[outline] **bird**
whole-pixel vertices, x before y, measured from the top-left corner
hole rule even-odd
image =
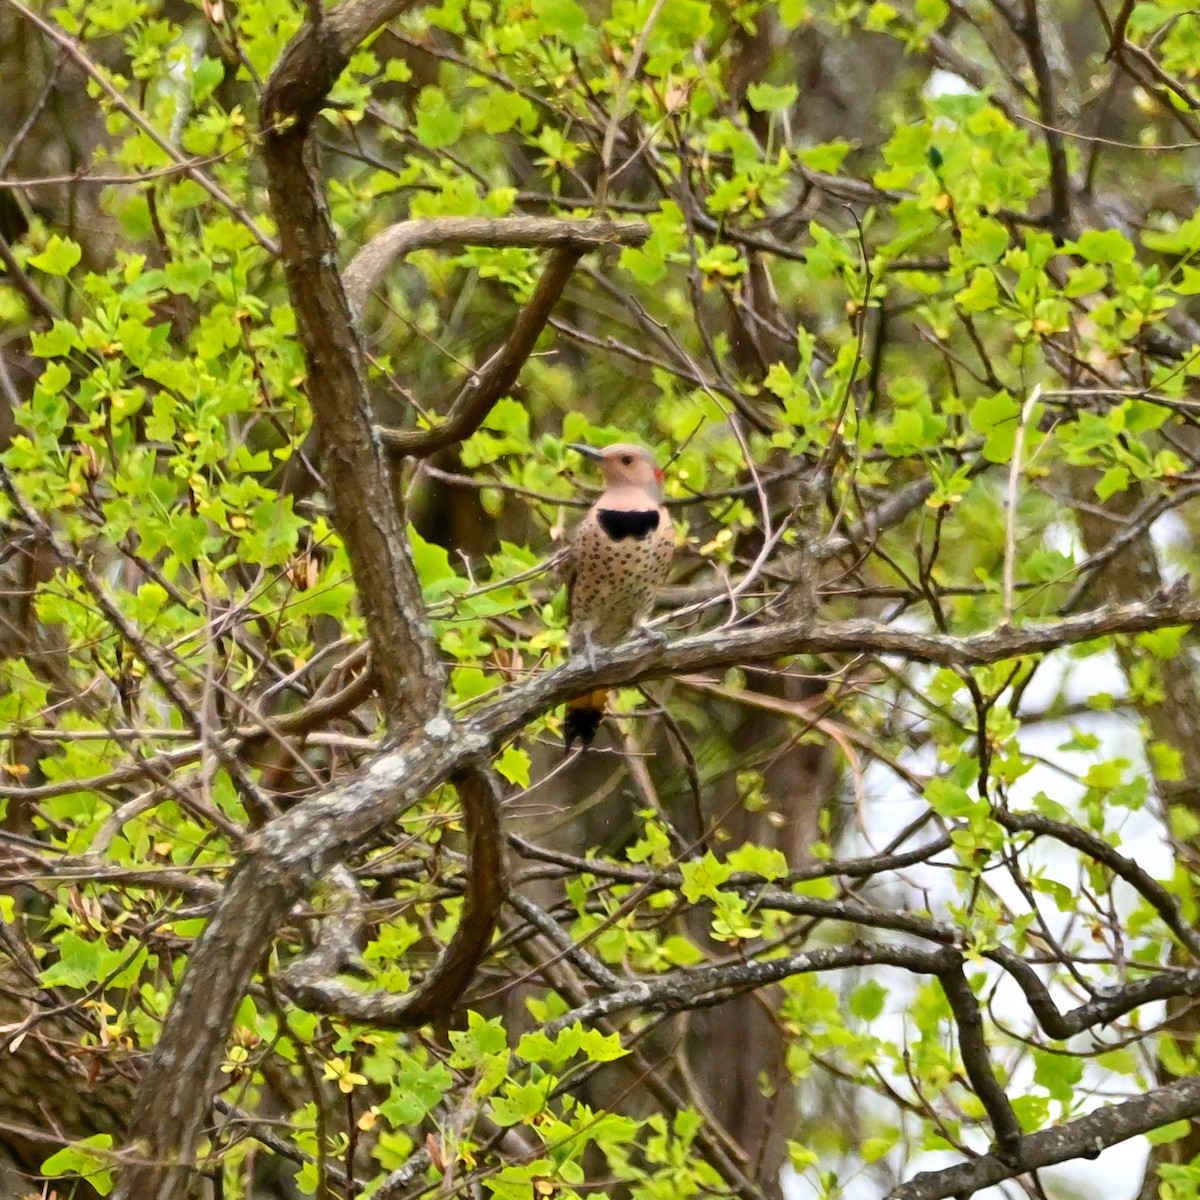
[[[567,585],[568,632],[571,652],[584,654],[593,664],[596,646],[613,646],[637,628],[656,636],[644,627],[658,589],[666,579],[674,550],[675,532],[662,500],[662,471],[646,447],[623,442],[600,449],[572,442],[570,447],[598,464],[607,486],[576,529],[565,554],[563,570]],[[577,739],[586,747],[597,731],[605,710],[607,689],[599,689],[567,702],[564,724],[564,740],[568,751]]]

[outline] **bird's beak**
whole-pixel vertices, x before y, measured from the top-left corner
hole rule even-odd
[[[569,443],[568,448],[573,449],[585,457],[594,460],[600,460],[602,457],[602,452],[594,447],[585,444],[573,443]]]

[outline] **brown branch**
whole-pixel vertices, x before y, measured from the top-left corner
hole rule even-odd
[[[1042,131],[1046,141],[1050,170],[1051,209],[1049,216],[1049,227],[1058,238],[1070,236],[1071,219],[1071,188],[1064,137],[1058,126],[1053,73],[1046,50],[1037,0],[1020,0],[1022,11],[1018,12],[1007,3],[997,1],[996,5],[1025,49],[1036,83],[1038,105]]]
[[[1079,1119],[1020,1137],[1013,1155],[991,1153],[939,1171],[921,1173],[887,1193],[886,1200],[941,1200],[951,1197],[961,1200],[983,1189],[1035,1170],[1080,1157],[1094,1158],[1104,1149],[1172,1122],[1200,1115],[1200,1078],[1193,1075],[1125,1102],[1100,1108]]]
[[[893,966],[917,973],[938,975],[960,962],[957,952],[947,949],[925,950],[897,945],[858,945],[824,948],[773,959],[746,962],[742,960],[698,968],[677,970],[662,978],[634,981],[621,990],[586,1002],[545,1025],[544,1031],[550,1038],[579,1021],[586,1025],[627,1010],[677,1012],[715,1006],[751,991],[795,975],[875,965]]]
[[[405,456],[426,457],[471,435],[496,403],[513,385],[573,272],[582,251],[574,247],[558,249],[550,259],[529,302],[518,315],[505,341],[471,377],[459,392],[444,420],[432,429],[405,431],[380,430],[380,438],[393,453]]]
[[[938,978],[951,1009],[959,1033],[959,1047],[965,1071],[993,1126],[998,1156],[1007,1158],[1015,1153],[1021,1134],[1020,1124],[1004,1089],[996,1078],[985,1044],[982,1016],[973,992],[965,976],[961,960],[939,974]]]
[[[353,780],[302,803],[272,821],[247,839],[247,852],[231,874],[224,893],[191,956],[142,1080],[131,1121],[131,1145],[115,1191],[116,1200],[177,1200],[185,1194],[203,1124],[217,1085],[225,1045],[238,1007],[278,927],[314,884],[431,790],[464,769],[483,747],[478,741],[452,740],[450,723],[440,716],[412,733],[399,747],[380,757]]]
[[[1184,917],[1178,899],[1134,861],[1123,855],[1107,842],[1074,825],[1030,812],[1020,813],[997,810],[993,818],[1010,832],[1028,832],[1056,839],[1105,865],[1149,902],[1167,926],[1196,959],[1200,960],[1200,935]]]
[[[390,227],[374,237],[359,250],[343,272],[346,292],[356,316],[360,314],[368,296],[383,274],[395,261],[421,249],[447,250],[469,246],[574,249],[580,253],[610,245],[640,245],[650,234],[650,228],[642,222],[614,222],[605,218],[572,220],[555,217],[445,217],[404,221]]]
[[[1101,994],[1064,1013],[1060,1010],[1034,967],[1007,947],[997,947],[985,952],[985,957],[999,965],[1011,975],[1023,992],[1040,1027],[1047,1036],[1064,1041],[1085,1030],[1109,1023],[1147,1003],[1200,995],[1200,970],[1165,969],[1146,978],[1103,990]]]
[[[225,1044],[238,1007],[274,935],[291,909],[326,873],[377,838],[385,826],[440,785],[472,768],[536,716],[572,696],[602,686],[806,653],[895,654],[916,661],[966,665],[994,662],[1110,635],[1200,622],[1200,599],[1168,591],[1140,604],[1103,608],[1056,622],[959,638],[903,631],[864,620],[819,625],[806,622],[720,631],[683,639],[664,649],[636,640],[597,653],[594,667],[581,655],[510,690],[456,723],[439,714],[411,731],[398,746],[378,754],[351,780],[305,800],[254,833],[190,959],[141,1086],[132,1126],[137,1141],[118,1185],[117,1200],[176,1200],[182,1193],[218,1077]],[[744,975],[713,976],[688,995],[714,1005],[740,989],[749,991],[780,966],[771,962],[748,964]],[[812,958],[813,970],[885,960],[899,966],[902,947],[850,947],[843,958]],[[913,954],[912,968],[937,974],[952,963],[941,950]],[[672,1002],[669,989],[657,997],[661,1005]],[[631,993],[617,1008],[635,1003]]]
[[[876,907],[852,896],[836,901],[801,895],[785,890],[802,881],[820,878],[847,879],[901,870],[934,857],[950,846],[948,833],[913,851],[809,864],[765,886],[761,876],[737,871],[722,886],[752,898],[755,908],[903,933],[952,948],[961,941],[961,929],[916,914]],[[1046,1036],[1065,1040],[1087,1029],[1113,1021],[1142,1005],[1156,1001],[1200,994],[1200,970],[1164,969],[1147,978],[1110,988],[1064,1014],[1033,966],[1007,947],[994,947],[983,955],[1011,975],[1024,993],[1033,1015]],[[679,870],[603,861],[536,846],[510,833],[509,844],[524,856],[560,865],[572,874],[636,885],[654,884],[663,889],[679,889],[684,878]],[[1041,833],[1057,836],[1092,857],[1108,860],[1100,842],[1084,831],[1060,822],[1046,822],[1055,828],[1042,828],[1043,818],[1028,814]],[[1025,814],[996,814],[1023,829]],[[1159,899],[1160,885],[1149,879],[1151,903]],[[1174,928],[1170,907],[1158,909],[1168,925]],[[1146,881],[1127,880],[1141,890]]]
[[[1101,3],[1097,3],[1099,14],[1109,36],[1109,45],[1102,60],[1106,62],[1110,61],[1124,42],[1129,19],[1135,6],[1135,0],[1122,0],[1121,7],[1115,20],[1110,22]]]
[[[1181,507],[1200,494],[1200,483],[1190,483],[1175,490],[1147,500],[1123,520],[1122,527],[1103,548],[1091,554],[1074,568],[1078,577],[1058,611],[1062,614],[1068,613],[1079,606],[1087,592],[1091,589],[1096,572],[1143,538],[1157,519],[1165,513]]]
[[[468,864],[463,908],[456,932],[433,968],[418,987],[406,994],[378,993],[364,994],[340,982],[330,972],[346,965],[335,939],[335,961],[302,960],[286,973],[285,990],[295,1002],[312,1011],[333,1013],[378,1028],[407,1029],[449,1016],[488,947],[505,893],[505,869],[501,823],[501,792],[493,772],[481,767],[468,772],[458,782],[458,791],[465,815],[468,839]]]
[[[363,351],[337,268],[337,240],[329,217],[312,126],[327,94],[362,36],[409,5],[398,0],[349,0],[327,14],[320,28],[307,24],[290,44],[263,95],[264,153],[273,212],[278,226],[287,281],[308,366],[308,392],[325,459],[325,472],[337,528],[345,543],[372,644],[372,659],[390,724],[426,720],[441,707],[444,678],[409,549],[405,519],[393,491],[387,457],[373,433]]]
[[[569,220],[535,217],[486,218],[450,217],[407,221],[390,227],[363,246],[348,266],[344,276],[347,295],[353,312],[359,314],[373,286],[392,263],[419,249],[473,245],[494,246],[553,247],[556,251],[547,265],[528,304],[521,310],[502,345],[459,391],[442,423],[429,430],[379,430],[380,438],[394,454],[424,458],[472,434],[495,402],[513,386],[583,252],[607,245],[638,245],[649,236],[649,227],[641,223],[616,224],[606,219]]]

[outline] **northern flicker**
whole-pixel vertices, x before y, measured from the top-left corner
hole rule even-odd
[[[607,487],[576,529],[565,560],[571,652],[593,655],[596,645],[615,645],[648,617],[656,591],[666,579],[674,547],[674,529],[661,500],[662,472],[649,452],[641,446],[621,443],[600,450],[573,443],[571,448],[598,462]],[[596,732],[604,712],[607,690],[599,690],[571,700],[566,707],[564,737],[568,750],[576,739],[588,744]]]

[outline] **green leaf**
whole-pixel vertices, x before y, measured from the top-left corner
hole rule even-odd
[[[391,1096],[380,1105],[380,1110],[395,1126],[412,1125],[422,1121],[441,1101],[454,1082],[453,1076],[445,1064],[438,1062],[425,1066],[408,1055],[400,1056],[399,1063],[390,1055],[380,1055],[378,1062],[370,1061],[363,1067],[371,1078],[380,1075],[379,1082],[389,1085]]]
[[[997,392],[979,399],[971,407],[969,420],[972,428],[987,439],[982,454],[989,462],[1008,463],[1012,458],[1021,405],[1006,392]]]
[[[854,989],[850,997],[849,1007],[853,1015],[865,1021],[874,1021],[880,1016],[890,990],[877,981],[869,980]]]
[[[955,294],[954,300],[965,312],[972,313],[990,311],[1000,304],[1000,296],[995,277],[991,270],[986,268],[979,268],[972,272],[970,284]]]
[[[219,59],[203,57],[194,65],[192,73],[192,102],[198,106],[202,105],[222,82],[225,75],[225,66]]]
[[[466,581],[457,576],[450,562],[449,552],[442,546],[427,541],[409,524],[408,535],[414,566],[423,589],[431,600],[452,591],[460,590]]]
[[[523,788],[528,788],[530,783],[530,772],[531,762],[529,754],[524,750],[510,744],[494,762],[495,769],[503,778]]]
[[[1114,466],[1109,468],[1095,485],[1095,493],[1102,500],[1108,500],[1115,494],[1126,491],[1130,483],[1130,474],[1129,469],[1123,466]]]
[[[1186,1120],[1179,1120],[1149,1131],[1144,1135],[1149,1144],[1153,1146],[1162,1145],[1181,1140],[1188,1135],[1192,1124]]]
[[[786,856],[780,850],[751,843],[746,843],[731,851],[727,857],[727,863],[735,871],[751,873],[768,880],[780,879],[788,875],[788,864]]]
[[[59,986],[82,989],[95,984],[107,976],[121,958],[120,952],[110,950],[99,942],[85,939],[72,931],[67,931],[58,940],[59,960],[41,970],[42,986],[49,987]]]
[[[480,110],[483,127],[488,134],[496,134],[506,131],[519,123],[523,129],[529,129],[536,122],[537,112],[532,103],[525,97],[518,93],[492,89],[485,94]]]
[[[801,162],[811,170],[826,173],[835,173],[840,168],[845,157],[853,147],[852,143],[844,141],[833,141],[801,150],[798,156]]]
[[[112,1134],[99,1133],[75,1141],[44,1160],[41,1168],[42,1174],[50,1177],[73,1174],[85,1177],[93,1188],[101,1195],[109,1195],[113,1186],[112,1170],[114,1163],[114,1155],[102,1151],[111,1151],[113,1144]]]
[[[706,852],[702,858],[681,863],[682,886],[681,890],[688,901],[694,903],[705,897],[715,900],[720,896],[720,886],[732,875],[732,869],[727,865],[716,860],[711,852]]]
[[[1074,268],[1068,273],[1067,281],[1062,290],[1064,295],[1071,297],[1077,297],[1094,293],[1103,289],[1108,283],[1107,275],[1103,268],[1095,264],[1090,264]]]
[[[591,23],[585,9],[574,0],[534,0],[532,7],[538,18],[540,28],[546,36],[554,37],[577,49],[582,48],[587,40]]]
[[[47,274],[55,276],[66,276],[82,259],[82,248],[73,241],[55,234],[49,238],[46,247],[41,253],[31,256],[28,261],[30,265]]]
[[[465,119],[461,112],[449,103],[441,89],[429,86],[422,89],[417,105],[415,126],[417,136],[422,144],[432,149],[447,147],[455,144],[461,137],[465,127]]]
[[[947,0],[916,0],[914,10],[924,26],[931,29],[937,29],[946,19],[950,10]]]
[[[973,797],[960,785],[947,777],[934,777],[925,787],[924,794],[932,809],[941,816],[953,820],[971,815],[981,803],[978,797]]]
[[[1075,245],[1075,251],[1089,263],[1122,263],[1132,261],[1135,255],[1134,247],[1119,230],[1090,230],[1081,235]]]
[[[507,1035],[502,1021],[497,1017],[489,1020],[473,1010],[468,1010],[468,1030],[450,1031],[449,1036],[453,1051],[448,1061],[450,1067],[465,1068],[476,1066],[481,1060],[498,1055],[507,1058]]]
[[[887,1137],[872,1137],[864,1139],[859,1149],[860,1156],[865,1164],[870,1164],[877,1161],[892,1150],[898,1142],[898,1134],[893,1134]]]
[[[1052,1098],[1064,1106],[1069,1106],[1073,1099],[1076,1086],[1083,1077],[1083,1061],[1071,1055],[1034,1050],[1034,1055],[1035,1063],[1034,1078],[1036,1083],[1045,1088]]]
[[[773,112],[790,108],[797,101],[799,89],[797,85],[792,84],[777,86],[765,83],[751,83],[747,89],[747,102],[752,109],[761,112]]]
[[[69,368],[63,362],[50,362],[38,378],[37,386],[40,392],[54,395],[59,393],[70,382],[72,374]]]

